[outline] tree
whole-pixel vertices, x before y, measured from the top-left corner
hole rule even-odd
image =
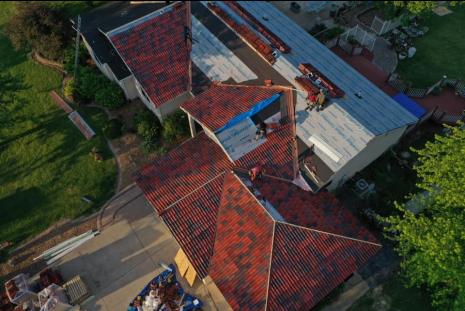
[[[420,157],[415,169],[421,181],[416,185],[429,194],[420,200],[424,208],[417,216],[406,209],[405,205],[396,205],[401,212],[401,216],[392,216],[386,220],[392,225],[389,232],[397,232],[392,238],[399,242],[396,248],[402,259],[401,265],[410,286],[427,286],[432,292],[433,304],[442,310],[462,310],[465,305],[465,162],[465,127],[462,123],[455,127],[447,127],[449,134],[442,136],[436,135],[435,140],[427,143],[423,150],[414,150]]]
[[[93,69],[88,67],[79,67],[79,76],[77,82],[76,89],[77,97],[82,101],[90,101],[94,100],[97,92],[106,86],[107,82],[108,84],[107,78],[100,73]]]
[[[0,73],[0,107],[4,106],[4,105],[13,103],[15,100],[16,96],[16,92],[21,89],[22,89],[22,84],[19,80],[8,73]]]
[[[16,50],[31,50],[38,53],[46,58],[54,60],[62,60],[65,47],[69,42],[71,27],[65,16],[60,10],[53,8],[42,2],[16,2],[14,15],[9,21],[6,28],[6,33]]]
[[[420,15],[429,12],[433,9],[437,7],[439,1],[384,1],[385,4],[390,5],[392,4],[395,7],[401,9],[405,9],[409,12],[416,15]],[[465,1],[449,1],[449,5],[454,6],[458,4],[462,4],[465,3]]]

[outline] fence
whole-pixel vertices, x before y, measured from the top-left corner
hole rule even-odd
[[[350,44],[349,39],[351,36],[357,40],[361,45],[366,47],[368,50],[373,51],[374,45],[376,40],[376,36],[367,32],[358,25],[356,25],[356,26],[350,29],[343,33],[340,37],[340,41],[346,41],[341,44],[341,42],[340,42],[341,48],[345,49],[342,45],[350,45],[352,50],[352,44]]]
[[[449,115],[445,112],[437,109],[433,114],[432,113],[431,119],[437,123],[442,124],[446,123],[447,124],[451,124],[451,125],[455,124],[460,120],[464,120],[465,116],[463,115]]]
[[[370,27],[376,34],[381,35],[386,33],[400,26],[400,20],[401,18],[399,17],[395,19],[386,21],[382,19],[377,16],[375,16]]]
[[[427,88],[413,88],[409,86],[407,82],[405,82],[399,78],[397,74],[391,74],[388,79],[387,83],[398,91],[402,92],[409,96],[414,97],[421,98],[426,96],[430,94],[435,89],[438,87],[446,86],[454,88],[458,95],[465,98],[465,81],[454,79],[442,79],[437,82],[431,86]]]

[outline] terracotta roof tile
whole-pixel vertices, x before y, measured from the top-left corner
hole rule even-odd
[[[274,207],[283,217],[287,222],[301,226],[363,240],[378,243],[378,241],[370,231],[366,229],[354,215],[338,201],[334,195],[328,192],[313,193],[309,191],[304,191],[297,186],[291,183],[270,178],[266,178],[265,180],[255,181],[254,184],[266,200],[270,202]]]
[[[296,149],[294,137],[291,124],[287,124],[279,127],[267,135],[266,142],[237,160],[235,161],[235,165],[248,170],[262,162],[265,169],[265,173],[271,175],[292,181],[295,177],[294,169],[295,165],[294,161],[296,157]]]
[[[229,173],[225,178],[225,182],[218,215],[216,239],[214,250],[214,255],[211,261],[209,273],[212,278],[228,302],[234,310],[263,310],[265,306],[268,277],[271,256],[273,229],[274,223],[272,219],[251,194],[241,183],[237,177]]]
[[[195,268],[200,278],[205,278],[208,274],[208,267],[212,256],[216,229],[217,215],[223,186],[224,174],[221,174],[210,182],[204,186],[162,212],[161,216],[188,257],[190,262]]]
[[[197,96],[193,99],[184,103],[181,107],[187,111],[197,120],[213,131],[220,128],[233,118],[238,115],[249,110],[254,105],[280,92],[280,90],[268,87],[259,87],[223,85],[216,85],[214,84],[206,91]]]
[[[170,205],[189,194],[220,174],[226,170],[231,169],[233,166],[220,147],[203,133],[187,141],[175,149],[164,155],[158,158],[152,163],[141,169],[135,180],[153,206],[156,208],[159,213]]]
[[[268,310],[309,310],[354,272],[358,269],[372,256],[379,250],[381,246],[349,239],[283,223],[278,222],[275,227],[272,262],[269,283]]]
[[[110,39],[129,68],[132,72],[156,107],[160,107],[164,103],[189,90],[190,51],[185,39],[185,28],[188,22],[189,6],[184,3],[162,9],[166,11],[162,15],[155,14],[149,19],[140,23],[135,22],[134,26],[112,35],[110,31]]]

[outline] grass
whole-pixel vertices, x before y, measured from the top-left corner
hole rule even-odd
[[[444,74],[451,78],[465,80],[465,45],[465,41],[463,35],[463,30],[465,26],[465,5],[459,5],[452,8],[453,13],[442,17],[432,14],[426,18],[421,24],[429,27],[429,32],[422,37],[414,40],[414,45],[417,49],[417,52],[413,58],[399,61],[397,69],[403,79],[412,82],[414,87],[429,87],[441,79]]]
[[[399,275],[394,275],[378,288],[371,289],[350,308],[349,311],[418,311],[428,311],[433,310],[428,294],[421,289],[417,288],[406,288],[403,283]]]
[[[9,240],[17,243],[35,235],[60,219],[71,218],[88,213],[108,199],[114,192],[116,180],[116,164],[101,132],[101,128],[106,120],[106,115],[99,111],[88,109],[79,110],[98,135],[88,142],[68,119],[66,114],[53,103],[48,94],[51,90],[61,88],[61,75],[28,59],[24,53],[16,52],[4,36],[0,34],[0,71],[11,74],[20,82],[17,91],[18,101],[0,110],[0,195],[0,241]],[[0,2],[0,29],[6,23],[11,14],[13,6],[11,2]],[[104,161],[99,163],[93,160],[88,154],[93,147],[97,147],[104,155]],[[95,205],[90,205],[80,199],[85,195],[93,198]]]

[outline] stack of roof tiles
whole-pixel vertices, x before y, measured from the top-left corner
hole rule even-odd
[[[278,127],[267,136],[267,141],[259,147],[232,163],[218,145],[203,132],[141,170],[136,181],[180,244],[201,279],[210,275],[232,308],[248,310],[293,310],[310,309],[361,266],[379,250],[380,246],[370,232],[364,228],[352,214],[342,207],[334,196],[328,193],[312,194],[301,189],[292,183],[295,175],[294,164],[296,157],[294,145],[295,134],[292,125],[288,123]],[[229,119],[276,93],[276,87],[270,87],[268,92],[255,87],[214,86],[208,91],[182,106],[211,129],[219,128]],[[267,173],[265,177],[252,183],[242,174],[243,170],[255,165],[256,161],[265,162]],[[206,113],[207,109],[214,109],[218,115]]]
[[[318,94],[319,90],[319,88],[314,85],[308,78],[304,77],[295,77],[295,81],[306,91],[307,91],[309,96],[312,95]]]
[[[186,38],[186,29],[190,28],[189,22],[190,18],[189,4],[179,2],[169,7],[163,8],[163,13],[156,11],[145,17],[122,27],[120,31],[116,29],[108,34],[111,41],[154,105],[157,107],[189,90],[190,90],[190,46]]]
[[[299,69],[304,75],[308,75],[310,74],[316,76],[321,81],[320,83],[328,90],[330,97],[337,98],[343,97],[345,93],[337,86],[332,82],[324,75],[313,66],[310,64],[301,64],[299,65]],[[299,78],[302,79],[306,79],[304,78]],[[297,77],[296,80],[297,82]]]
[[[248,26],[244,24],[240,24],[233,20],[233,19],[227,12],[217,5],[210,2],[208,2],[208,7],[217,15],[228,25],[234,30],[246,41],[271,64],[275,63],[276,59],[273,55],[273,49],[265,42],[251,30]]]
[[[240,5],[240,3],[236,1],[224,1],[230,7],[238,14],[252,25],[258,31],[274,45],[279,48],[280,51],[284,53],[289,53],[292,49],[282,40],[268,28]]]

